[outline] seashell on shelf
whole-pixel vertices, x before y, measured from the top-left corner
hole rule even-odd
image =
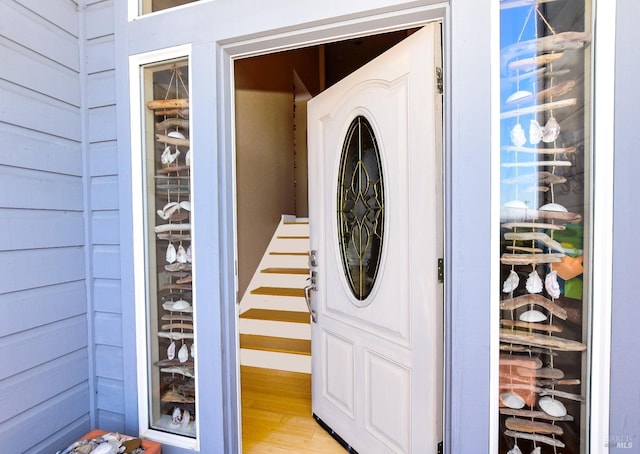
[[[179,300],[172,303],[171,306],[173,310],[182,310],[187,309],[191,307],[189,303],[187,301],[183,300]]]
[[[176,261],[177,257],[177,253],[175,248],[173,244],[169,242],[169,244],[166,251],[166,261],[169,263],[173,263]]]
[[[186,151],[185,158],[185,162],[187,166],[190,166],[191,164],[191,151],[190,149]]]
[[[545,288],[548,294],[554,299],[559,297],[561,293],[559,284],[557,278],[557,271],[553,270],[546,275],[545,280]]]
[[[544,321],[548,318],[545,314],[537,310],[529,310],[524,312],[519,316],[519,320],[526,322],[535,323]]]
[[[510,220],[517,219],[525,218],[527,216],[528,208],[525,202],[517,200],[512,200],[505,203],[501,211],[501,218]]]
[[[523,398],[516,393],[509,391],[500,394],[500,400],[503,404],[509,408],[516,409],[520,409],[525,406],[525,402]]]
[[[186,251],[186,259],[187,263],[191,263],[192,261],[192,252],[191,245],[189,245]]]
[[[529,275],[526,282],[526,288],[529,293],[541,293],[543,288],[542,281],[538,274],[536,270],[533,270]]]
[[[541,447],[539,446],[535,448],[531,451],[531,453],[529,454],[541,454],[542,450],[541,452]]]
[[[195,347],[195,343],[192,343],[190,349],[190,354],[193,359],[195,359],[195,354],[196,352]]]
[[[176,210],[180,208],[177,202],[169,202],[164,206],[162,210],[157,210],[157,213],[162,219],[167,220],[175,211]]]
[[[173,164],[180,154],[180,150],[176,150],[175,152],[171,153],[171,147],[166,147],[160,156],[160,161],[164,165],[166,165]]]
[[[548,396],[546,396],[539,399],[538,404],[541,409],[546,413],[551,416],[556,417],[561,417],[566,416],[567,412],[566,408],[563,403],[558,400]]]
[[[506,278],[503,284],[503,289],[501,290],[505,293],[510,293],[516,289],[518,287],[519,283],[519,277],[517,273],[513,270],[510,270],[509,276]]]
[[[176,149],[176,150],[173,154],[171,151],[171,147],[167,146],[161,155],[161,162],[163,165],[167,165],[171,164],[176,161],[176,160],[180,154],[180,151]]]
[[[555,203],[549,203],[544,205],[539,208],[540,211],[547,211],[564,212],[568,212],[568,210],[563,206],[559,204]]]
[[[175,352],[176,346],[174,341],[172,341],[167,349],[167,357],[169,360],[173,360],[175,357]]]
[[[169,137],[181,139],[185,139],[186,137],[181,132],[177,131],[172,131],[167,134],[168,138]]]
[[[546,143],[550,143],[555,141],[559,135],[560,131],[560,126],[555,117],[551,116],[545,125],[542,131],[542,141]]]
[[[175,263],[171,263],[173,264],[165,265],[165,270],[170,272],[183,271],[190,271],[192,267],[188,264]]]
[[[179,350],[178,354],[178,358],[181,363],[183,363],[187,361],[189,357],[189,352],[188,348],[186,344],[182,344],[181,348]]]
[[[509,208],[523,209],[527,209],[527,206],[525,202],[517,200],[511,200],[513,201],[509,201],[504,204],[504,207]]]
[[[174,312],[185,312],[190,313],[194,311],[188,302],[180,300],[175,302],[171,301],[164,302],[162,305],[163,309]],[[191,333],[172,332],[164,335],[166,337],[173,339],[193,338],[193,334]],[[174,306],[176,303],[180,303],[176,307]],[[159,336],[162,333],[158,333]]]
[[[190,201],[186,200],[185,201],[181,201],[179,204],[181,208],[187,211],[191,211],[191,205]]]
[[[187,256],[186,251],[182,245],[183,244],[180,244],[176,253],[176,261],[179,263],[187,263]]]
[[[514,146],[519,147],[523,146],[526,142],[526,136],[525,132],[520,123],[517,123],[512,129],[510,133],[510,137],[511,141]]]
[[[506,100],[507,103],[511,103],[516,102],[520,100],[528,98],[532,96],[532,94],[530,91],[522,90],[518,90],[509,96]]]
[[[187,427],[191,419],[191,417],[190,412],[186,409],[185,409],[182,414],[181,425],[183,428]]]
[[[542,128],[539,123],[535,120],[531,120],[529,130],[529,141],[533,146],[541,142],[543,133]]]
[[[514,445],[514,447],[508,451],[507,450],[507,454],[523,454],[518,445]]]
[[[174,407],[172,414],[172,424],[177,425],[179,425],[181,421],[181,411],[179,407]]]

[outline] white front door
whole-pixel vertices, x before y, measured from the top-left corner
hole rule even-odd
[[[385,453],[435,453],[438,441],[442,441],[443,289],[438,280],[438,262],[443,250],[442,218],[441,97],[436,90],[436,66],[440,66],[440,23],[430,23],[387,52],[308,102],[309,154],[309,194],[312,264],[317,291],[312,292],[311,305],[317,322],[312,323],[312,404],[314,414],[360,454]]]

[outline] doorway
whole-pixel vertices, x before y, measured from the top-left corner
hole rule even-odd
[[[273,232],[279,221],[286,224],[303,224],[306,217],[306,166],[301,170],[299,164],[306,161],[306,141],[300,141],[300,127],[306,125],[304,104],[306,100],[411,34],[413,30],[404,30],[391,34],[379,35],[263,56],[249,58],[235,61],[236,176],[238,284],[238,297],[253,292],[250,275],[256,272],[256,264],[260,264],[260,254],[268,250],[268,242],[281,237]],[[387,43],[373,51],[369,41],[379,43],[381,39]],[[292,234],[288,239],[303,238]],[[290,218],[280,218],[284,214],[290,214]],[[301,268],[282,267],[289,270]]]

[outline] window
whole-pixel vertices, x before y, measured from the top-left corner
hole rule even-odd
[[[143,66],[144,114],[144,136],[143,165],[146,283],[145,314],[147,339],[148,423],[150,428],[164,432],[191,437],[196,437],[196,409],[195,364],[196,350],[192,282],[191,189],[190,169],[191,159],[189,120],[189,76],[187,58]]]
[[[353,295],[360,301],[365,300],[374,286],[381,258],[384,223],[384,189],[379,149],[372,127],[365,117],[359,115],[352,122],[348,129],[342,151],[338,185],[338,228],[341,254],[344,272]]]
[[[146,14],[167,9],[174,7],[192,3],[199,0],[141,0],[141,4],[142,14]]]
[[[501,201],[500,256],[500,307],[495,312],[500,324],[499,407],[500,452],[527,453],[583,452],[587,441],[589,372],[588,350],[590,302],[589,287],[591,192],[591,111],[590,6],[588,2],[526,2],[515,0],[501,0],[501,112],[500,191]]]

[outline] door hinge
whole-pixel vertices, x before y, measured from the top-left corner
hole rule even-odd
[[[444,283],[444,260],[443,258],[439,258],[437,262],[437,266],[438,280],[439,283]]]
[[[437,454],[443,454],[443,443],[442,441],[438,443],[437,448]]]
[[[443,94],[444,89],[443,72],[442,68],[438,67],[435,68],[436,74],[436,88],[439,94]]]

